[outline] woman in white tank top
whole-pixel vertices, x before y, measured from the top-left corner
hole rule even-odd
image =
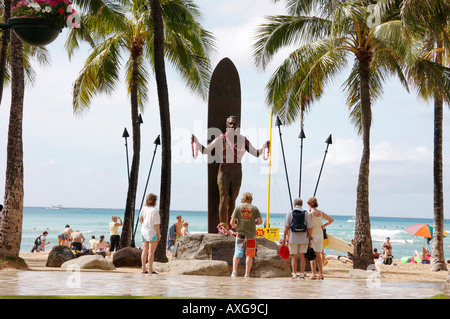
[[[323,276],[323,228],[331,224],[335,220],[329,216],[325,213],[317,209],[318,206],[317,199],[313,197],[308,200],[308,204],[310,208],[310,215],[312,223],[312,232],[311,246],[316,253],[316,259],[311,261],[311,266],[312,276],[309,278],[313,280],[317,279],[316,270],[316,262],[319,269],[319,279],[324,279]],[[322,219],[326,219],[328,221],[322,224]]]

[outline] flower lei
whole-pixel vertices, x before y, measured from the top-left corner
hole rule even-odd
[[[229,230],[224,226],[227,224],[223,223],[219,223],[217,226],[218,232],[223,235],[226,236],[232,237],[236,237],[236,232],[231,229]]]
[[[267,143],[264,143],[263,145],[263,149],[262,156],[263,154],[263,159],[266,160],[269,158],[269,153],[270,151],[268,146],[267,148]]]
[[[230,140],[228,136],[228,133],[222,134],[223,137],[225,137],[226,142],[231,149],[232,149],[234,154],[237,158],[241,158],[245,153],[246,152],[245,145],[245,137],[241,137],[244,141],[244,143],[242,143],[242,147],[238,149]]]
[[[195,146],[195,151],[194,148],[194,139],[192,136],[191,141],[192,155],[195,160],[198,156],[199,149],[198,148],[198,144],[196,141]]]

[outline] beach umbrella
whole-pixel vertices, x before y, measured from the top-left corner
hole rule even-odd
[[[406,228],[405,231],[415,236],[418,236],[428,238],[432,238],[433,236],[433,226],[432,226],[428,224],[416,224]],[[443,233],[444,237],[448,237],[448,233],[444,231]]]

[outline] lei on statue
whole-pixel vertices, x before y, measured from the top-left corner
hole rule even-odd
[[[241,136],[243,142],[239,143],[242,146],[238,149],[230,139],[228,135],[228,133],[225,133],[220,136],[226,139],[225,140],[230,149],[232,149],[234,154],[236,158],[241,159],[245,153],[246,151],[245,143],[246,139],[245,137]],[[191,141],[192,155],[195,160],[198,156],[200,145],[200,144],[196,138],[194,142],[194,138],[192,136]],[[269,156],[269,148],[267,147],[267,143],[263,143],[263,150],[262,154],[264,160],[267,160]],[[194,146],[195,143],[195,148]]]
[[[229,230],[227,230],[226,225],[225,223],[219,223],[217,227],[219,233],[225,236],[236,237],[236,232],[231,229]]]

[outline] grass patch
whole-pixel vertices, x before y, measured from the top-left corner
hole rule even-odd
[[[52,300],[52,299],[56,300],[85,299],[89,300],[96,299],[130,300],[139,299],[187,299],[186,297],[176,297],[154,296],[132,296],[128,295],[122,296],[68,296],[56,295],[52,296],[32,295],[0,295],[0,299],[23,299],[28,300],[26,299]],[[188,298],[189,300],[193,298]]]

